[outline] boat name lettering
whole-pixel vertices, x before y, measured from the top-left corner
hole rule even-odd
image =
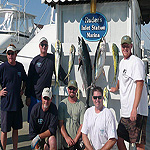
[[[96,18],[93,16],[92,18],[86,17],[85,18],[85,23],[100,23],[104,20],[103,19],[99,17],[100,18]]]

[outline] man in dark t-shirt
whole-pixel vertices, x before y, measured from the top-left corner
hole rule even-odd
[[[25,88],[25,82],[27,79],[27,77],[24,68],[22,64],[16,61],[16,58],[17,54],[15,46],[12,44],[10,44],[7,48],[7,52],[6,50],[7,56],[7,61],[0,65],[0,83],[2,87],[2,90],[0,91],[1,101],[1,142],[4,150],[6,149],[7,137],[7,132],[11,131],[11,127],[13,128],[12,135],[13,145],[13,149],[16,150],[17,150],[18,136],[18,129],[21,129],[22,127],[22,113],[23,103],[21,97]],[[23,85],[22,83],[23,80]]]
[[[31,148],[34,149],[34,148],[38,149],[39,147],[43,149],[44,146],[44,149],[57,149],[56,138],[55,138],[57,126],[58,124],[58,114],[56,106],[53,102],[52,104],[52,96],[51,89],[47,88],[44,88],[42,94],[42,98],[41,96],[42,101],[34,105],[31,112],[29,126],[29,135],[31,140],[32,140],[31,144]]]
[[[40,54],[33,58],[33,59],[30,64],[28,73],[28,77],[25,94],[27,98],[26,99],[26,104],[28,107],[28,122],[29,122],[31,110],[33,106],[37,103],[41,101],[41,97],[42,91],[45,87],[51,87],[51,82],[53,73],[55,73],[55,56],[52,54],[47,53],[48,47],[48,40],[44,37],[42,37],[39,42]],[[59,74],[59,79],[62,80],[66,86],[68,81],[67,79],[64,81],[66,74],[61,66],[60,65]]]

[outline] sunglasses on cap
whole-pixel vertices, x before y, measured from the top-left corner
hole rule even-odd
[[[48,100],[49,102],[50,98],[46,96],[42,98],[44,98],[44,100]]]
[[[72,91],[78,90],[74,87],[69,87],[68,86],[69,90],[74,90]]]
[[[14,52],[7,52],[8,55],[14,55],[16,53]]]
[[[40,44],[43,48],[43,46],[47,47],[49,45],[47,44],[40,43],[42,44]]]
[[[93,99],[97,100],[95,99],[99,98],[97,99],[102,99],[102,96],[93,96]]]
[[[122,47],[123,48],[129,48],[131,46],[123,44]]]

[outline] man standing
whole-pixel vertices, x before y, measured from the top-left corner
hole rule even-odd
[[[9,45],[11,46],[8,46],[6,51],[7,55],[7,61],[1,65],[0,66],[0,81],[2,88],[1,92],[0,90],[1,102],[1,142],[4,150],[6,149],[7,137],[7,132],[11,131],[11,126],[13,129],[12,133],[13,149],[16,150],[17,150],[18,138],[18,129],[21,129],[22,127],[22,113],[23,103],[21,97],[25,88],[25,82],[27,78],[24,68],[22,64],[16,61],[17,52],[16,51],[16,47],[12,44]],[[23,82],[23,87],[22,84],[22,80]]]
[[[103,104],[103,90],[99,87],[94,87],[92,91],[92,98],[94,105],[86,110],[84,117],[83,125],[81,130],[82,134],[83,141],[85,145],[88,150],[99,150],[97,149],[104,150],[110,150],[116,142],[117,140],[117,136],[116,129],[115,120],[113,115],[109,109],[104,107]],[[88,137],[89,134],[90,140]]]
[[[55,104],[53,103],[52,102],[52,94],[49,88],[44,88],[42,94],[42,102],[40,102],[35,105],[34,106],[31,112],[31,116],[29,126],[29,135],[32,140],[31,144],[31,148],[34,149],[34,148],[38,149],[41,148],[45,150],[55,150],[57,149],[57,145],[55,136],[58,123],[57,109]]]
[[[28,77],[25,94],[27,98],[26,99],[26,103],[28,107],[28,123],[29,121],[30,115],[32,107],[37,103],[41,101],[41,97],[42,91],[45,87],[50,87],[53,73],[55,70],[55,56],[52,54],[47,53],[48,47],[48,40],[44,37],[42,37],[39,42],[40,54],[33,58],[33,59],[30,64],[28,73]],[[60,70],[59,77],[66,85],[67,83],[67,79],[64,81],[66,74],[60,65]]]
[[[121,112],[121,118],[120,123],[119,123],[117,132],[118,136],[118,148],[121,150],[126,150],[126,147],[124,143],[124,140],[131,143],[136,143],[137,150],[142,149],[140,150],[145,149],[146,139],[146,125],[148,113],[148,106],[147,93],[145,83],[145,73],[144,64],[141,59],[133,55],[132,55],[131,51],[133,44],[132,46],[132,41],[130,37],[126,35],[122,37],[121,41],[121,45],[123,56],[124,57],[121,61],[119,65],[119,74],[118,81],[116,87],[112,87],[110,91],[111,92],[115,92],[120,89]]]
[[[81,131],[83,120],[85,110],[85,106],[83,102],[77,99],[76,95],[77,93],[78,88],[77,83],[75,80],[70,80],[68,84],[68,92],[69,96],[60,102],[62,103],[59,104],[58,113],[58,117],[60,130],[63,137],[63,143],[64,149],[69,149],[69,148],[73,150],[78,149],[79,143],[79,138],[81,138]]]

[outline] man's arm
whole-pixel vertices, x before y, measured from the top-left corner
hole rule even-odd
[[[69,147],[74,145],[75,143],[73,139],[67,134],[64,124],[63,120],[59,120],[59,126],[61,133]]]
[[[78,139],[81,137],[82,133],[81,134],[82,125],[83,124],[80,125],[75,138],[74,137],[74,142],[77,143]]]
[[[136,83],[135,97],[132,110],[131,112],[130,119],[131,121],[135,121],[137,118],[137,108],[139,104],[141,97],[143,88],[144,82],[143,80],[137,80]]]
[[[51,136],[51,134],[49,130],[46,130],[46,131],[40,134],[39,133],[40,139],[43,139],[47,137]]]
[[[20,93],[21,97],[24,93],[26,85],[26,82],[24,80],[22,86]]]
[[[118,79],[116,86],[117,87],[111,87],[110,92],[114,92],[113,93],[119,90],[119,81]]]
[[[114,138],[112,138],[108,140],[105,144],[100,150],[109,150],[113,147],[117,140]]]
[[[91,144],[90,143],[90,142],[86,134],[82,133],[82,139],[87,150],[94,150]]]

